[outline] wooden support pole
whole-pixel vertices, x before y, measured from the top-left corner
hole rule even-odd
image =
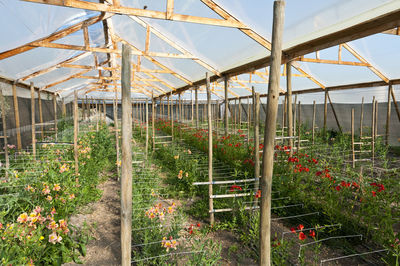
[[[55,138],[56,142],[58,139],[58,129],[57,122],[58,124],[57,117],[57,98],[56,94],[53,94],[53,100],[54,116],[54,122]]]
[[[376,106],[375,101],[376,103],[375,97],[374,95],[372,103],[371,125],[371,143],[372,149],[371,147],[372,156],[371,161],[372,159],[372,174],[373,172],[374,163],[375,151],[375,118]]]
[[[178,109],[179,107],[178,112],[178,121],[182,122],[182,109],[181,111],[182,107],[181,95],[179,92],[178,97],[179,101],[178,102]]]
[[[327,105],[328,95],[328,91],[326,88],[325,90],[324,107],[324,112],[323,129],[323,134],[325,138],[327,123]]]
[[[15,125],[17,136],[17,146],[18,150],[21,150],[22,148],[21,134],[20,127],[20,119],[18,102],[18,98],[17,94],[16,83],[14,82],[12,86],[13,96],[14,109]]]
[[[241,105],[242,105],[241,103],[241,99],[239,99],[238,112],[238,121],[239,129],[241,129]]]
[[[87,117],[86,112],[86,108],[85,99],[83,99],[85,98],[81,99],[82,113],[83,119],[85,119]]]
[[[312,127],[312,144],[316,143],[315,142],[315,127],[316,111],[316,102],[314,99],[313,104],[313,112]]]
[[[90,108],[88,98],[89,97],[85,96],[85,106],[87,115],[86,116],[88,119],[90,116]]]
[[[214,218],[213,197],[212,199],[213,192],[213,188],[212,184],[213,180],[213,144],[212,123],[211,101],[211,97],[210,82],[209,75],[210,74],[206,73],[206,81],[207,99],[208,121],[208,175],[209,179],[208,180],[210,184],[209,185],[209,200],[210,220],[210,224],[213,225],[214,223]]]
[[[104,123],[107,123],[106,118],[106,104],[104,98],[102,102],[103,104],[103,109]]]
[[[198,96],[198,87],[196,87],[195,90],[195,97],[196,113],[196,129],[200,128],[199,127],[199,111]]]
[[[363,135],[363,124],[364,108],[364,97],[362,97],[361,109],[360,116],[360,139]]]
[[[301,103],[299,100],[298,107],[298,128],[297,132],[298,130],[297,146],[297,151],[298,155],[300,153],[301,137]]]
[[[174,102],[172,98],[172,91],[171,94],[171,136],[173,142],[174,139]]]
[[[265,127],[263,159],[261,186],[260,224],[260,261],[259,265],[264,266],[271,266],[271,205],[272,183],[273,170],[274,150],[274,141],[276,133],[276,125],[278,104],[280,83],[280,72],[282,53],[282,40],[284,20],[284,13],[285,1],[274,1],[273,23],[272,36],[272,42],[270,72],[268,88],[268,97]]]
[[[35,161],[36,157],[36,133],[35,128],[36,130],[35,119],[35,97],[34,86],[33,82],[30,83],[31,99],[31,132],[32,148],[32,152],[33,158]]]
[[[376,105],[375,108],[375,118],[374,116],[375,122],[375,128],[374,132],[375,136],[374,135],[375,141],[376,139],[379,134],[378,129],[379,129],[378,124],[379,124],[378,115],[379,103],[377,100],[375,104]]]
[[[228,115],[229,107],[228,93],[229,81],[228,77],[225,76],[224,79],[224,84],[225,102],[225,111],[224,118],[225,116],[224,123],[225,121],[224,131],[226,137],[228,135],[229,127]]]
[[[193,127],[194,124],[194,105],[193,92],[193,88],[191,91],[191,123]]]
[[[122,143],[121,147],[122,151],[121,172],[121,252],[121,266],[131,266],[131,247],[132,207],[132,120],[131,115],[132,111],[131,100],[131,48],[123,43],[122,50],[122,68],[121,72],[122,98]]]
[[[292,62],[288,62],[286,65],[286,69],[287,73],[286,79],[287,83],[286,82],[287,88],[287,125],[288,129],[289,145],[291,147],[290,152],[290,156],[294,155],[293,154],[293,121],[292,100]]]
[[[391,93],[392,97],[395,108],[399,122],[400,122],[400,112],[397,101],[396,100],[395,95],[393,90],[392,88]]]
[[[42,106],[41,93],[42,92],[38,91],[38,99],[39,113],[39,117],[41,132],[41,137],[43,140],[44,136],[44,132],[43,119],[43,113]]]
[[[281,110],[282,119],[281,128],[281,134],[282,140],[281,140],[283,143],[284,132],[285,122],[284,124],[285,118],[285,111],[284,113],[285,107],[285,99],[282,99]]]
[[[352,156],[352,167],[355,168],[355,146],[354,141],[355,143],[354,138],[355,140],[354,131],[354,108],[352,108],[351,115],[351,134]]]
[[[78,116],[78,99],[77,92],[75,89],[74,94],[74,106],[73,110],[74,126],[74,154],[75,172],[75,176],[78,177],[79,175],[79,170],[78,151],[78,135],[79,131]]]
[[[154,153],[155,150],[155,99],[152,93],[152,149]]]
[[[334,117],[336,121],[339,131],[342,133],[342,128],[339,122],[336,112],[330,97],[328,90],[326,90],[326,95],[327,93],[328,98],[332,111],[334,115]]]
[[[148,105],[148,101],[146,98],[145,107],[146,123],[146,130],[145,153],[146,162],[147,162],[148,156],[148,150],[149,134],[149,122]],[[168,105],[169,103],[169,97],[168,99]]]
[[[170,113],[170,97],[171,96],[167,95],[167,121],[168,119],[171,120]]]
[[[389,144],[389,139],[390,135],[389,130],[390,132],[390,127],[391,109],[391,96],[392,84],[390,83],[388,87],[387,105],[386,123],[386,132],[385,136],[386,142],[387,147]]]
[[[6,179],[8,179],[9,175],[8,172],[10,163],[9,162],[8,143],[6,119],[5,99],[2,93],[2,90],[0,90],[0,103],[2,122],[3,128],[4,146],[5,164],[6,169],[5,174]]]
[[[293,105],[294,105],[293,112],[293,135],[295,136],[297,135],[297,131],[296,127],[297,123],[297,95],[296,93],[295,97]]]
[[[234,114],[234,132],[236,135],[237,131],[236,133],[237,121],[237,100],[235,99],[233,108]]]
[[[251,114],[250,107],[250,98],[248,95],[247,100],[247,145],[249,148],[250,144],[250,137],[251,121],[250,112]],[[254,87],[252,87],[252,92],[254,91]]]
[[[115,133],[116,149],[116,153],[117,169],[117,173],[118,181],[120,178],[120,167],[119,162],[120,164],[119,147],[119,134],[118,115],[118,95],[116,90],[115,92],[115,98],[113,102],[114,104],[113,108],[114,118],[114,127]]]
[[[260,167],[260,152],[259,148],[260,146],[259,139],[260,139],[259,135],[260,107],[260,97],[259,93],[255,93],[255,95],[254,100],[255,98],[254,111],[253,113],[254,119],[253,118],[254,124],[254,160],[255,164],[254,169],[254,179],[255,177],[254,191],[255,195],[257,195],[259,189]],[[257,204],[258,198],[256,197],[254,206],[255,206],[259,205]]]
[[[65,102],[63,97],[62,102],[62,115],[64,118],[65,119],[67,115],[66,112],[66,107]],[[88,108],[89,110],[89,117],[90,115],[90,104]]]

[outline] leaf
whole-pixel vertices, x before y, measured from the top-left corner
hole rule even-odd
[[[82,256],[86,256],[86,245],[81,243],[79,246],[79,250],[82,255]]]

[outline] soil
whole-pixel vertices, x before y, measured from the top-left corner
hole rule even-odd
[[[70,224],[82,228],[85,223],[91,227],[91,236],[94,238],[87,244],[87,254],[82,260],[85,265],[121,265],[120,232],[120,211],[119,182],[114,178],[110,178],[106,181],[97,187],[103,191],[101,199],[97,202],[89,204],[80,210],[80,214],[75,215],[70,218]],[[66,265],[79,265],[74,263],[63,264]]]

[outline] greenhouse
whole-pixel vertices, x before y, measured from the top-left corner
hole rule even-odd
[[[0,50],[0,265],[373,265],[400,265],[400,108],[397,99],[400,95],[400,0],[251,0],[0,0],[1,41]]]

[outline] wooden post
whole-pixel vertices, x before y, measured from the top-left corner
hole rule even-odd
[[[361,109],[360,116],[360,139],[363,135],[363,123],[364,107],[364,97],[362,97]]]
[[[195,90],[195,97],[196,113],[196,129],[200,128],[199,127],[199,111],[198,96],[198,87],[196,87]]]
[[[255,95],[254,100],[255,98],[254,111],[253,113],[254,119],[253,118],[254,124],[254,160],[255,164],[254,169],[254,179],[255,177],[254,192],[256,196],[257,194],[259,189],[260,167],[260,162],[259,141],[259,124],[260,116],[259,118],[260,106],[260,97],[259,93],[255,93]],[[255,200],[254,206],[258,206],[257,205],[258,198],[255,198],[254,202]]]
[[[5,100],[1,89],[0,91],[0,103],[1,113],[3,128],[4,146],[5,164],[6,169],[5,174],[7,180],[9,175],[8,173],[9,167],[9,163],[8,144],[7,128],[6,123],[6,117]]]
[[[326,91],[326,93],[328,97],[329,102],[337,124],[339,130],[342,134],[342,128],[339,122],[335,109],[332,102],[328,91]]]
[[[122,253],[121,260],[121,265],[126,266],[131,265],[131,246],[132,208],[132,120],[131,115],[132,111],[131,100],[131,50],[129,46],[123,44],[122,49],[122,69],[121,74],[122,96],[122,143],[121,147],[122,151],[121,172],[121,249]]]
[[[117,175],[118,181],[120,178],[120,168],[119,164],[120,160],[119,155],[119,135],[118,116],[118,98],[117,91],[115,91],[115,99],[113,102],[114,104],[113,108],[114,116],[114,126],[115,134],[116,148],[116,152],[117,170]]]
[[[58,134],[57,117],[57,101],[56,96],[57,98],[56,94],[53,94],[53,100],[54,116],[54,121],[55,137],[56,142],[58,139]],[[84,104],[83,105],[84,107]]]
[[[66,113],[66,107],[65,102],[63,97],[62,102],[62,114],[65,120],[67,114]],[[89,117],[90,115],[90,104],[89,106]]]
[[[107,118],[106,113],[106,104],[104,98],[103,101],[103,111],[104,119],[104,123],[107,123],[106,119],[107,121],[106,116]]]
[[[178,105],[178,109],[179,107],[178,112],[178,121],[182,122],[182,109],[181,111],[182,107],[181,95],[179,92],[178,97],[179,98]]]
[[[225,76],[224,79],[224,84],[225,102],[225,115],[224,113],[225,120],[224,118],[225,126],[224,128],[225,132],[225,136],[229,135],[228,134],[229,128],[228,113],[229,109],[228,90],[229,82],[228,77]]]
[[[74,107],[73,111],[74,125],[74,152],[75,172],[75,176],[78,177],[79,175],[79,171],[78,152],[78,134],[79,130],[78,119],[78,99],[77,92],[75,89],[74,94]]]
[[[251,127],[250,123],[251,125],[250,110],[250,98],[248,95],[247,100],[247,145],[249,148],[250,142],[250,138],[251,134],[250,133]],[[254,87],[252,87],[252,92],[254,91]]]
[[[324,106],[324,113],[323,130],[324,138],[325,138],[327,123],[327,105],[328,95],[328,91],[325,87],[325,91]]]
[[[36,157],[36,133],[35,128],[36,130],[35,119],[35,98],[34,87],[33,82],[30,83],[31,99],[31,130],[32,148],[32,152],[33,158],[35,161]]]
[[[372,170],[371,168],[372,173],[373,173],[375,149],[375,115],[376,109],[375,100],[375,96],[373,97],[372,106],[371,123],[371,143],[372,149],[371,147],[372,156],[371,161],[372,159]]]
[[[301,139],[301,103],[299,100],[298,107],[298,135],[297,150],[298,155],[300,151]]]
[[[39,114],[39,118],[41,130],[41,137],[42,139],[44,138],[44,134],[43,117],[42,104],[41,97],[41,93],[39,89],[38,94],[38,98]]]
[[[96,112],[96,131],[99,131],[99,120],[101,117],[99,105],[97,99],[96,102],[95,106]]]
[[[355,143],[354,138],[354,108],[352,108],[351,115],[351,134],[352,150],[352,167],[355,168],[355,146],[354,141]]]
[[[149,136],[149,132],[148,128],[149,126],[149,122],[148,105],[148,101],[146,98],[145,107],[146,123],[146,133],[145,150],[145,155],[146,161],[147,163],[148,155],[148,148]],[[169,105],[169,101],[168,99],[168,103]]]
[[[238,133],[236,132],[237,120],[237,100],[235,99],[233,108],[234,114],[234,134]]]
[[[167,95],[167,121],[169,119],[170,120],[171,119],[170,114],[170,97],[171,96]]]
[[[172,90],[171,92],[171,137],[173,142],[174,138],[174,105],[173,107],[174,103],[174,102],[172,98]]]
[[[378,115],[379,103],[377,100],[375,103],[376,107],[375,105],[375,118],[374,116],[375,122],[375,127],[374,134],[375,134],[374,138],[376,141],[377,136],[379,135],[378,128],[379,128],[378,125],[379,120],[378,119]]]
[[[18,150],[21,150],[22,148],[21,134],[20,127],[20,119],[19,112],[18,99],[16,86],[16,82],[14,82],[12,86],[13,94],[14,111],[15,121],[15,125],[17,133],[17,146]]]
[[[392,97],[395,108],[397,115],[397,116],[400,122],[400,113],[399,109],[395,96],[393,89],[392,88],[391,93]]]
[[[289,62],[286,65],[287,77],[286,75],[287,87],[287,121],[288,133],[290,150],[290,156],[292,156],[293,152],[293,122],[292,101],[292,64],[293,63]]]
[[[191,91],[191,123],[193,127],[194,124],[194,108],[193,93],[193,88]]]
[[[87,116],[85,117],[89,118],[90,116],[90,108],[88,98],[89,97],[85,96],[85,109],[86,107]]]
[[[314,144],[315,140],[315,127],[316,111],[316,103],[314,99],[313,104],[313,113],[312,128],[312,144]]]
[[[296,93],[295,97],[293,105],[294,105],[293,112],[293,135],[296,136],[297,134],[296,126],[297,124],[297,95]]]
[[[208,126],[208,166],[209,188],[209,202],[210,220],[210,224],[213,225],[214,223],[214,219],[213,198],[212,199],[213,192],[213,188],[212,184],[213,180],[213,144],[212,123],[211,102],[210,80],[209,77],[208,73],[206,73],[206,86],[207,94]]]
[[[153,96],[153,93],[152,96],[152,143],[153,153],[155,150],[155,100]]]
[[[284,133],[285,121],[285,111],[284,113],[285,107],[285,99],[282,99],[281,111],[282,117],[281,130],[282,144],[283,142]]]
[[[274,145],[274,141],[276,133],[276,126],[280,81],[280,72],[282,53],[282,40],[284,20],[284,13],[285,1],[274,1],[273,25],[272,36],[272,42],[270,72],[268,91],[267,114],[266,112],[263,158],[263,165],[261,183],[261,195],[260,218],[260,266],[271,265],[271,208],[272,177],[273,175]]]
[[[391,109],[391,95],[392,85],[393,84],[389,83],[388,92],[387,103],[387,107],[386,124],[386,132],[385,136],[386,140],[386,144],[388,147],[389,143],[389,139],[390,133],[389,135],[390,127]]]
[[[83,119],[87,118],[86,117],[86,108],[84,98],[81,99],[82,114]],[[54,96],[53,94],[53,98],[54,100]]]

